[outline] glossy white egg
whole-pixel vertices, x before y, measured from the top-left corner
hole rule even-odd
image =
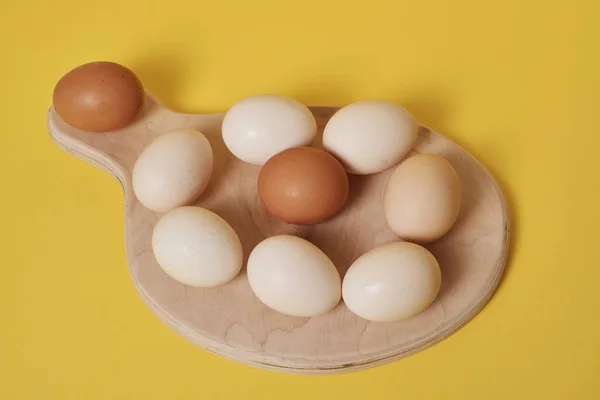
[[[262,165],[271,157],[289,148],[307,146],[312,142],[316,135],[317,127],[315,118],[307,107],[296,100],[282,96],[265,94],[248,97],[234,104],[224,117],[222,128],[222,134],[224,142],[229,150],[238,158],[251,164]]]
[[[398,163],[413,147],[417,138],[417,124],[412,115],[400,105],[387,101],[368,100],[357,102],[344,107],[335,113],[324,128],[323,139],[323,147],[341,162],[349,173],[358,175],[373,174],[389,168]]]
[[[166,212],[180,206],[190,205],[195,202],[208,186],[213,169],[213,155],[211,145],[205,136],[197,130],[191,129],[178,129],[163,134],[152,141],[141,153],[134,166],[132,179],[134,192],[139,201],[147,208],[155,212]]]
[[[430,306],[438,294],[441,284],[441,274],[439,265],[435,257],[426,249],[419,245],[407,242],[392,242],[373,249],[359,257],[350,267],[343,280],[343,298],[346,305],[352,312],[365,319],[376,322],[392,322],[409,318],[420,313]]]
[[[192,206],[186,206],[177,208],[163,215],[154,227],[152,238],[152,247],[155,258],[162,269],[174,279],[184,284],[196,287],[213,287],[226,283],[235,277],[241,269],[243,264],[243,252],[241,243],[234,229],[223,219],[218,215],[206,209]]]
[[[301,317],[311,317],[327,313],[339,303],[341,296],[341,281],[339,273],[330,259],[315,245],[299,237],[288,235],[280,235],[265,239],[254,248],[249,257],[247,267],[248,278],[251,288],[260,301],[272,309],[284,314]]]

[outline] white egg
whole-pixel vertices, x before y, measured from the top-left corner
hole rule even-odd
[[[224,117],[222,128],[222,134],[224,142],[228,148],[236,157],[251,164],[262,165],[271,157],[287,149],[309,145],[316,136],[317,127],[315,118],[307,107],[293,99],[281,96],[264,94],[248,97],[234,104]]]
[[[226,221],[216,214],[206,209],[192,206],[185,206],[173,210],[163,215],[154,227],[152,238],[152,247],[155,258],[162,269],[169,275],[176,280],[187,285],[198,287],[213,287],[226,283],[235,277],[241,269],[243,264],[243,252],[241,242],[233,229]]]
[[[148,209],[155,212],[166,212],[180,206],[189,205],[195,202],[207,187],[213,170],[213,155],[211,145],[205,136],[196,130],[190,129],[178,129],[163,134],[156,138],[145,148],[136,161],[134,166],[132,179],[134,192],[139,201]]]
[[[315,245],[301,238],[289,235],[281,235],[268,238],[257,245],[250,254],[247,266],[248,280],[253,291],[260,301],[272,309],[288,315],[302,317],[309,317],[327,313],[339,303],[341,296],[341,281],[338,271],[330,259]]]
[[[416,315],[425,310],[435,300],[441,285],[441,273],[437,260],[428,250],[419,245],[407,242],[392,242],[373,249],[362,255],[351,265],[344,278],[342,291],[345,304],[352,312],[365,319],[376,322],[391,322],[406,319]]]
[[[405,109],[399,105],[388,101],[366,100],[351,104],[342,108],[333,115],[324,129],[323,138],[323,145],[326,150],[338,158],[349,173],[358,175],[373,174],[389,168],[398,163],[413,147],[417,138],[417,125],[411,114]]]

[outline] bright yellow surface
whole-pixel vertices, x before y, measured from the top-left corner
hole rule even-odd
[[[369,0],[352,7],[350,0],[159,1],[20,1],[4,1],[0,7],[0,116],[1,247],[0,308],[0,399],[537,399],[600,399],[600,268],[598,260],[600,237],[600,133],[597,120],[600,114],[599,2],[592,0],[453,0]],[[137,297],[127,272],[123,240],[123,199],[119,184],[103,172],[57,149],[46,132],[45,117],[55,82],[73,66],[96,59],[110,59],[134,68],[147,88],[176,110],[199,112],[223,110],[242,97],[264,91],[288,95],[310,104],[343,104],[363,98],[383,98],[401,102],[422,122],[453,138],[477,156],[499,180],[509,199],[514,228],[512,254],[504,281],[486,309],[459,332],[434,347],[400,362],[362,372],[326,377],[292,376],[261,371],[218,358],[190,345],[158,321]]]

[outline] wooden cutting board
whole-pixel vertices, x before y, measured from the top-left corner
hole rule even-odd
[[[490,299],[500,280],[505,264],[509,239],[509,221],[505,199],[494,179],[478,161],[448,138],[421,126],[415,153],[440,153],[453,165],[462,182],[462,203],[459,218],[450,232],[439,241],[425,246],[436,256],[442,271],[442,288],[435,302],[424,312],[408,320],[394,323],[371,323],[352,314],[342,302],[328,314],[311,318],[289,317],[268,309],[251,292],[244,269],[233,281],[220,287],[207,289],[189,287],[175,281],[162,271],[152,254],[151,243],[152,230],[160,215],[145,209],[137,200],[132,190],[131,173],[138,154],[158,135],[175,128],[194,128],[205,134],[211,143],[215,158],[215,168],[208,188],[196,204],[216,212],[232,226],[240,237],[246,258],[254,246],[267,237],[277,234],[295,234],[312,242],[323,250],[337,266],[342,276],[356,258],[373,247],[398,239],[387,227],[383,214],[382,195],[392,169],[371,176],[350,176],[350,195],[344,210],[330,221],[312,226],[296,226],[283,223],[270,216],[261,205],[256,192],[256,180],[260,167],[241,162],[228,151],[221,138],[220,128],[224,114],[182,114],[169,110],[148,94],[143,112],[135,122],[122,130],[101,134],[85,132],[68,126],[50,107],[47,126],[54,141],[69,153],[108,172],[122,184],[125,197],[125,241],[129,270],[139,295],[160,320],[186,339],[206,350],[235,361],[270,370],[310,374],[328,374],[364,369],[399,359],[431,346],[447,337],[476,315]],[[317,120],[320,132],[337,107],[310,107]]]

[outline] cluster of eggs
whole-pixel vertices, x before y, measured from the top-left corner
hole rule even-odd
[[[306,106],[290,98],[274,95],[257,95],[238,101],[225,115],[222,125],[222,139],[231,153],[242,161],[261,166],[257,182],[257,194],[267,211],[283,221],[293,224],[317,224],[332,218],[342,210],[349,194],[348,174],[376,174],[395,166],[385,189],[382,206],[388,226],[402,240],[371,249],[353,262],[342,280],[334,264],[323,251],[305,239],[290,235],[277,235],[265,239],[252,249],[247,262],[248,282],[257,298],[271,309],[293,316],[309,317],[328,313],[343,299],[347,307],[360,317],[377,322],[397,321],[414,316],[427,308],[437,296],[441,285],[441,273],[437,259],[422,244],[438,240],[450,230],[457,218],[460,205],[460,182],[451,164],[439,154],[409,154],[417,140],[417,125],[412,115],[399,105],[385,101],[360,101],[341,108],[330,118],[323,131],[322,148],[311,147],[317,135],[317,126],[314,116]],[[207,209],[193,205],[206,189],[213,171],[213,152],[209,141],[199,130],[180,128],[161,134],[142,151],[135,163],[132,176],[134,193],[141,204],[150,210],[162,214],[152,233],[152,249],[159,266],[176,281],[195,287],[214,287],[229,282],[241,271],[244,261],[242,244],[234,229],[220,216]],[[129,69],[114,63],[88,63],[71,71],[58,82],[54,92],[54,106],[57,113],[67,124],[91,132],[104,132],[122,128],[133,122],[143,105],[145,96],[141,83]]]

